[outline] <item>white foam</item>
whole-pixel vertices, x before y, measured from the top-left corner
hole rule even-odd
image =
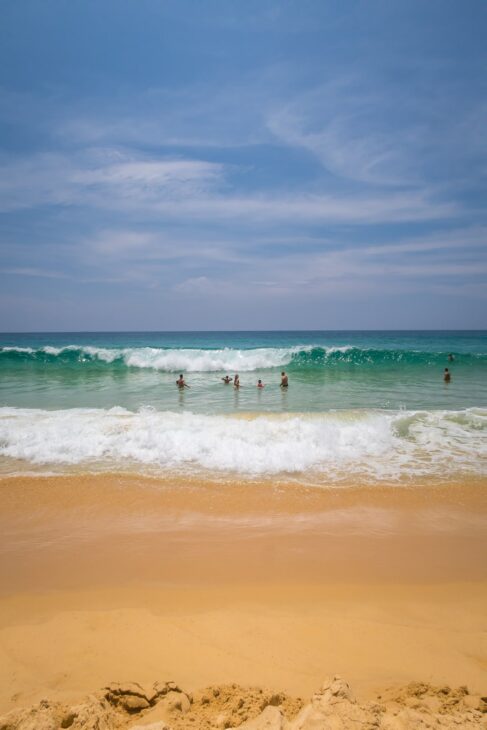
[[[142,348],[131,350],[123,350],[123,357],[128,366],[143,368],[152,368],[163,371],[205,372],[222,371],[241,372],[280,366],[289,363],[294,353],[298,352],[303,348],[260,348],[249,350],[243,350],[227,348],[218,350],[181,349],[163,350],[156,348]]]
[[[194,349],[166,349],[149,347],[113,349],[90,346],[80,346],[74,344],[62,347],[44,346],[37,351],[53,356],[58,356],[65,352],[80,351],[80,361],[86,358],[95,359],[108,363],[121,359],[130,367],[155,369],[170,372],[211,372],[224,371],[241,372],[283,366],[290,362],[294,354],[311,350],[312,346],[300,346],[288,348],[269,348],[239,349],[227,348],[214,350]],[[9,347],[1,350],[29,353],[37,352],[30,348]]]
[[[33,353],[36,351],[32,348],[28,347],[6,346],[1,348],[0,347],[0,351],[5,352],[10,352],[29,353]]]
[[[119,358],[121,354],[120,350],[115,349],[103,348],[98,348],[91,346],[84,346],[86,347],[80,348],[83,354],[88,355],[93,358],[99,359],[105,362],[110,363]],[[73,347],[70,349],[78,349]]]
[[[354,347],[350,345],[345,345],[347,346],[332,346],[325,348],[326,354],[328,355],[333,353],[338,352],[344,353],[355,349]]]
[[[254,476],[313,473],[331,478],[341,477],[345,474],[363,474],[375,479],[393,479],[411,475],[444,475],[455,472],[487,474],[487,410],[474,409],[458,412],[409,412],[353,411],[313,415],[255,416],[248,418],[187,413],[159,412],[149,408],[134,412],[120,408],[104,409],[76,409],[52,411],[29,409],[0,408],[0,456],[23,461],[27,464],[63,465],[84,465],[91,468],[129,468],[135,464],[150,466],[158,470],[179,469],[195,471],[229,472]]]

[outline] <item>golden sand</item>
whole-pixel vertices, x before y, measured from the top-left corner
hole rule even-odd
[[[73,700],[112,681],[148,682],[172,678],[189,690],[217,683],[256,684],[308,697],[328,674],[343,673],[361,697],[371,696],[386,685],[421,680],[439,684],[468,684],[472,691],[485,692],[487,682],[486,609],[487,605],[486,514],[485,482],[393,487],[312,489],[293,484],[160,481],[127,475],[85,476],[0,479],[1,512],[0,525],[0,712],[44,698]]]

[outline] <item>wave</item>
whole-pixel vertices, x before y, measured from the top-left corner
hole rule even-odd
[[[487,410],[478,408],[459,411],[346,411],[317,414],[224,416],[169,412],[145,408],[135,412],[119,407],[108,409],[75,409],[51,411],[38,409],[21,409],[0,407],[0,456],[5,464],[21,462],[25,465],[74,466],[97,470],[130,469],[147,469],[158,472],[172,470],[190,472],[234,473],[251,476],[310,474],[322,479],[334,479],[357,475],[375,480],[390,480],[421,476],[446,476],[456,474],[486,475],[487,471]]]
[[[309,366],[313,367],[368,366],[376,367],[393,365],[434,366],[443,366],[448,363],[448,358],[451,353],[454,365],[470,365],[487,364],[487,353],[455,353],[432,351],[398,349],[386,348],[382,349],[376,348],[362,348],[354,346],[345,346],[341,347],[314,347],[307,349],[303,349],[293,355],[291,359],[292,365],[304,367]]]
[[[272,348],[238,349],[227,348],[211,350],[201,349],[170,349],[146,347],[140,348],[104,348],[71,345],[62,348],[46,347],[37,349],[14,347],[5,347],[0,349],[0,364],[15,363],[61,365],[67,366],[84,365],[142,368],[171,372],[249,371],[282,366],[290,362],[295,353],[303,352],[303,348]]]
[[[238,349],[228,348],[219,349],[159,348],[150,347],[132,348],[106,348],[91,346],[68,345],[63,347],[46,346],[41,348],[19,347],[0,347],[0,367],[27,365],[44,365],[65,367],[128,368],[150,369],[169,372],[242,372],[281,367],[293,369],[334,368],[355,366],[374,367],[397,365],[441,366],[447,362],[448,352],[429,352],[413,350],[361,348],[353,346],[302,346],[275,348]],[[475,353],[456,354],[455,365],[472,365],[487,364],[487,354]]]

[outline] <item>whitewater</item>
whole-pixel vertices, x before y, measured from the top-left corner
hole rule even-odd
[[[375,412],[349,411],[321,414],[215,416],[189,413],[159,412],[152,408],[144,408],[135,413],[119,407],[110,409],[75,409],[51,411],[36,409],[0,408],[0,455],[4,460],[4,469],[19,469],[19,463],[47,467],[61,473],[68,467],[77,466],[89,471],[138,470],[159,474],[165,471],[193,473],[204,472],[250,476],[292,475],[305,474],[314,479],[343,480],[352,475],[371,481],[466,474],[478,476],[487,474],[487,409],[471,409],[461,412]]]

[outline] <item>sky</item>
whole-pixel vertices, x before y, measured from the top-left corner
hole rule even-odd
[[[487,2],[478,0],[132,0],[0,0],[0,331],[220,330],[249,329],[487,329]]]

